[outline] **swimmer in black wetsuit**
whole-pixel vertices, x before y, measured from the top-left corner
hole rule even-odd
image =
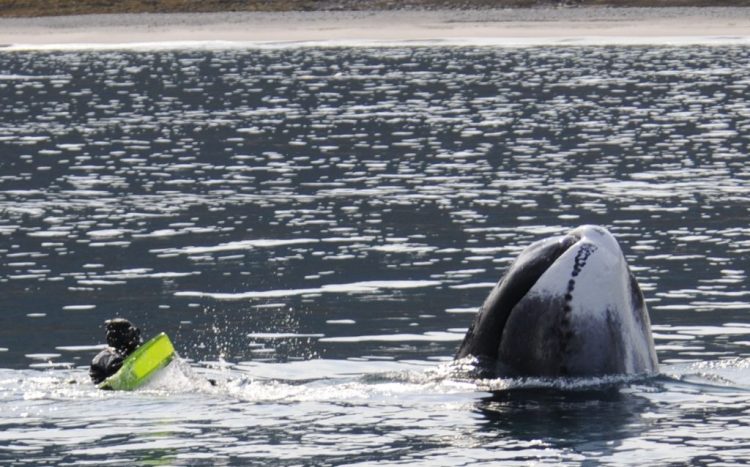
[[[134,351],[142,342],[140,334],[140,330],[127,320],[122,318],[117,318],[105,321],[106,336],[108,347],[95,356],[90,367],[89,374],[94,384],[98,384],[117,372],[122,365],[124,359]]]

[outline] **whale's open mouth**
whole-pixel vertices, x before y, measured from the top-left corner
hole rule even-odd
[[[513,264],[504,277],[503,288],[507,288],[507,315],[515,306],[534,286],[542,275],[570,248],[582,239],[576,232],[560,237],[552,238],[532,246]]]
[[[475,333],[489,333],[495,336],[500,336],[513,309],[535,285],[540,278],[565,252],[582,239],[580,233],[574,231],[564,236],[555,237],[535,243],[526,249],[509,268],[500,280],[499,286],[494,289],[483,308],[490,302],[495,309],[495,313],[484,313],[484,322],[479,326],[474,322],[457,353],[458,358],[469,354],[480,357],[496,358],[498,350],[496,339],[472,338]]]

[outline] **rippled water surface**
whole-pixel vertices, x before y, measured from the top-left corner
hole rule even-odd
[[[750,260],[750,65],[747,47],[580,47],[518,48],[425,47],[146,51],[0,52],[0,462],[24,464],[330,464],[413,463],[455,465],[494,463],[642,464],[741,462],[750,458],[750,293],[746,274]],[[475,381],[449,362],[478,306],[516,254],[531,242],[585,223],[606,225],[619,240],[648,300],[662,374],[646,379]],[[85,367],[104,342],[102,321],[126,315],[148,335],[167,331],[182,358],[145,389],[134,393],[101,392],[89,384]]]

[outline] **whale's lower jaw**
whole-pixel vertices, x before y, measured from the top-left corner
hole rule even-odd
[[[564,298],[557,296],[526,298],[514,308],[498,341],[499,345],[494,370],[498,375],[513,376],[545,376],[554,377],[568,374],[567,359],[572,349],[573,337],[564,321]]]
[[[492,370],[496,375],[553,377],[568,376],[599,376],[611,374],[630,374],[651,373],[656,371],[656,361],[649,356],[648,347],[639,344],[631,345],[627,333],[623,333],[622,324],[618,318],[623,310],[606,309],[596,314],[602,318],[579,323],[566,314],[564,296],[528,297],[518,304],[509,318],[499,343],[497,360]]]

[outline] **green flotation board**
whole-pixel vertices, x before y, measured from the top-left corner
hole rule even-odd
[[[113,375],[104,380],[98,387],[102,389],[123,390],[127,391],[136,389],[147,382],[153,374],[170,363],[175,353],[172,343],[166,334],[162,332],[139,347],[123,361],[122,367]]]

